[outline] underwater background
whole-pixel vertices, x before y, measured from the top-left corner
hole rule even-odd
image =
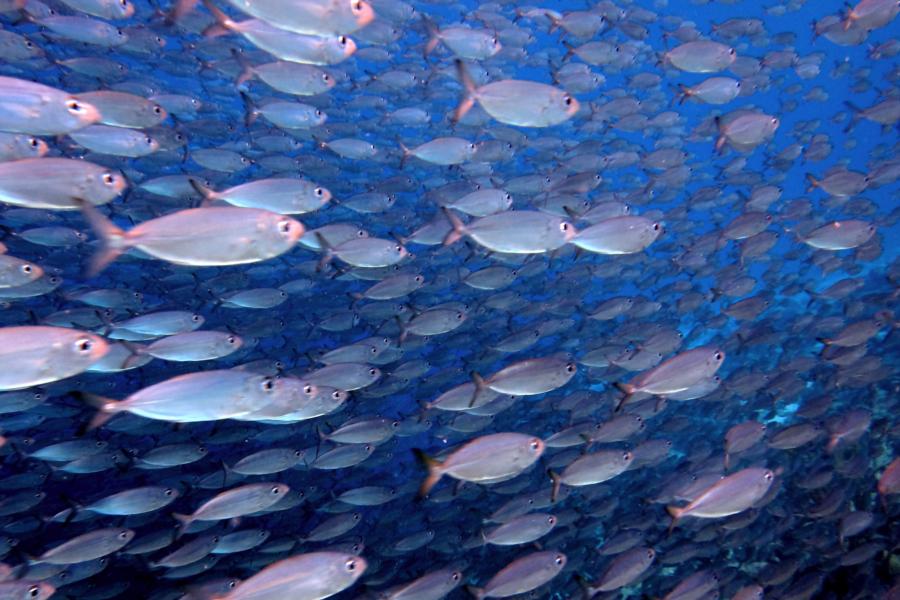
[[[895,0],[576,1],[218,0],[172,4],[133,0],[0,0],[0,554],[0,598],[142,599],[485,598],[900,598],[899,318],[900,244],[900,4]]]

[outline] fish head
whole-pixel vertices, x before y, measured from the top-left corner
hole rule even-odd
[[[578,233],[573,224],[564,220],[559,223],[559,229],[563,236],[566,243],[570,242],[572,240],[576,237]]]
[[[360,29],[371,23],[375,19],[376,15],[373,6],[368,2],[364,0],[350,0],[350,10],[356,26],[356,29]]]

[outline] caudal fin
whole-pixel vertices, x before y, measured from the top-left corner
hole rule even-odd
[[[424,49],[423,54],[426,59],[430,53],[434,51],[440,42],[440,32],[437,26],[433,21],[423,14],[422,16],[422,20],[429,34],[429,39]]]
[[[235,85],[240,88],[245,83],[254,77],[254,71],[252,66],[240,50],[232,47],[231,52],[232,56],[242,69],[235,81]]]
[[[75,392],[74,395],[83,402],[96,409],[97,411],[84,429],[78,433],[82,434],[102,426],[117,413],[115,401],[105,397],[93,394],[81,392]]]
[[[86,275],[90,277],[95,277],[127,249],[126,240],[126,233],[107,218],[91,203],[79,199],[77,201],[84,217],[101,241],[101,248],[91,259]]]
[[[178,0],[172,7],[170,11],[165,15],[164,24],[167,26],[171,26],[176,24],[185,16],[194,10],[199,0]]]
[[[489,387],[481,375],[473,370],[470,375],[475,387],[474,391],[470,400],[469,407],[470,408],[474,407],[480,394]]]
[[[454,243],[463,237],[465,233],[465,226],[459,218],[446,207],[441,207],[441,210],[452,226],[452,230],[448,232],[443,241],[443,246],[448,246]]]
[[[547,474],[550,478],[552,482],[551,503],[555,503],[558,498],[560,489],[562,484],[560,475],[555,472],[555,471],[548,469]]]
[[[191,187],[203,198],[201,206],[206,206],[217,199],[217,194],[211,189],[202,184],[193,177],[189,177],[188,181]]]
[[[228,34],[236,24],[230,18],[209,0],[202,0],[203,4],[216,20],[216,23],[206,28],[202,33],[203,36],[209,38]]]
[[[614,409],[615,414],[616,413],[620,412],[625,405],[632,397],[636,390],[635,385],[620,383],[615,383],[617,388],[624,393],[624,394]]]
[[[443,475],[441,468],[442,464],[441,462],[429,456],[422,449],[414,448],[412,452],[427,471],[427,475],[420,486],[417,497],[422,498],[426,497],[432,488],[436,485]]]
[[[668,529],[668,535],[671,535],[674,529],[677,525],[685,509],[673,506],[668,506],[666,510],[672,518],[672,521]]]
[[[475,104],[476,86],[461,59],[456,59],[455,64],[460,81],[464,87],[464,95],[456,109],[451,120],[453,125],[459,122]]]

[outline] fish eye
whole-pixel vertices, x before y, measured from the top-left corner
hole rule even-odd
[[[576,366],[572,363],[568,363],[566,366],[566,371],[569,373],[574,373],[576,370]]]
[[[564,555],[556,555],[554,562],[557,565],[561,566],[564,564],[565,560],[563,556]]]
[[[194,314],[193,316],[192,314],[191,320],[196,323],[199,322],[200,322],[201,318],[199,315]]]
[[[773,478],[773,473],[771,472],[766,472],[764,476],[764,477],[767,481],[771,481]]]
[[[715,361],[719,361],[723,360],[724,356],[721,352],[716,352],[714,356]]]
[[[741,82],[739,81],[737,82],[736,83],[736,87],[739,88],[741,87]]]
[[[564,99],[564,104],[567,106],[571,106],[573,101],[572,97],[568,96],[565,96]]]
[[[77,114],[84,112],[84,108],[78,101],[73,99],[68,99],[65,104],[70,113]]]
[[[270,378],[267,378],[262,381],[261,385],[261,389],[266,392],[270,392],[274,390],[275,386],[274,380]]]
[[[283,220],[278,223],[278,231],[283,234],[288,234],[291,230],[291,222],[287,220]]]
[[[729,48],[729,55],[735,55],[735,51],[736,52],[734,48]]]
[[[652,228],[655,231],[659,231],[660,229],[660,227],[659,223],[653,223]]]
[[[396,245],[394,249],[395,249],[395,251],[399,253],[402,252],[403,248],[401,245]]]
[[[34,46],[34,45],[30,40],[26,40],[24,44],[27,48],[33,48]]]
[[[123,540],[128,539],[129,535],[129,531],[125,530],[119,533],[117,537]]]
[[[201,446],[197,448],[197,452],[200,454],[206,454],[208,451],[205,447]]]
[[[461,573],[457,571],[451,574],[451,579],[455,582],[460,580],[461,578]]]
[[[350,559],[345,562],[345,569],[349,572],[355,572],[357,565],[357,561],[354,559]]]
[[[552,516],[549,516],[547,520],[548,524],[553,525],[555,525],[557,521],[557,519],[555,516],[551,515]]]
[[[567,232],[569,229],[569,224],[565,222],[562,222],[559,227],[561,232]]]
[[[338,37],[338,42],[341,46],[345,46],[347,43],[347,37],[342,35]]]
[[[92,340],[88,338],[79,338],[75,343],[75,348],[79,353],[84,354],[88,354],[93,350],[94,344]]]
[[[342,396],[340,390],[335,390],[332,394],[332,398],[336,400],[339,400]]]
[[[774,117],[771,118],[771,122],[773,125],[777,125],[779,122],[778,118]]]
[[[272,495],[278,495],[281,491],[279,487],[277,486],[273,486],[270,491]]]
[[[313,389],[311,385],[307,384],[303,389],[303,392],[308,395],[312,393],[313,391]]]
[[[121,37],[122,36],[124,36],[124,34],[122,30],[121,29],[117,29],[116,32],[117,35]]]
[[[326,73],[323,73],[322,76],[323,81],[327,81],[326,82],[330,80],[330,76]]]
[[[540,449],[541,445],[541,441],[536,439],[535,439],[531,441],[529,445],[531,449],[536,451]]]
[[[29,139],[29,143],[30,147],[34,148],[38,148],[39,147],[39,143],[37,139],[33,137]]]
[[[632,453],[627,451],[625,452],[624,452],[622,456],[623,460],[627,462],[628,461],[632,459]]]
[[[228,336],[226,339],[227,343],[232,344],[236,343],[236,339],[235,336]]]
[[[315,195],[319,197],[322,197],[324,194],[324,192],[322,188],[316,188],[314,191]]]
[[[164,493],[165,496],[172,496],[174,492],[171,488],[166,488],[163,493]]]
[[[32,598],[36,598],[39,597],[40,593],[40,589],[38,585],[33,585],[28,588],[28,597]]]
[[[418,283],[422,283],[424,280],[424,279],[420,274],[413,279]]]
[[[108,185],[112,185],[113,184],[115,180],[115,176],[110,173],[104,173],[102,176],[102,180],[104,184]]]
[[[31,265],[25,264],[27,265],[22,265],[21,270],[22,272],[26,274],[31,274],[33,271],[33,267],[32,269]]]
[[[647,557],[652,559],[653,558],[655,554],[654,550],[650,549],[648,549],[647,553]]]

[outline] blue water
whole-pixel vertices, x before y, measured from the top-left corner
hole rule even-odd
[[[592,38],[579,38],[523,4],[376,0],[374,22],[347,36],[356,39],[357,54],[322,68],[337,84],[311,97],[280,93],[257,78],[238,88],[235,49],[253,66],[278,60],[234,33],[204,38],[213,17],[199,4],[172,25],[163,20],[171,5],[135,0],[133,17],[112,21],[130,40],[116,47],[78,42],[41,24],[46,6],[35,0],[0,13],[1,29],[27,38],[42,51],[35,59],[0,56],[0,75],[37,82],[71,94],[112,89],[148,98],[175,93],[202,103],[198,111],[170,110],[166,120],[144,130],[161,148],[138,159],[90,150],[65,133],[35,135],[49,146],[47,157],[79,158],[123,173],[129,189],[97,209],[126,231],[166,214],[202,206],[197,192],[167,198],[140,185],[164,175],[189,175],[214,191],[273,177],[304,177],[334,196],[320,209],[294,216],[309,232],[326,225],[351,224],[374,238],[401,242],[410,256],[390,266],[368,268],[343,258],[340,244],[326,257],[299,244],[272,258],[235,266],[180,265],[133,249],[93,276],[87,268],[103,242],[78,210],[51,210],[2,197],[10,180],[0,177],[0,224],[8,254],[41,266],[53,289],[26,299],[0,288],[0,338],[14,326],[66,325],[115,342],[130,317],[175,310],[203,316],[202,329],[241,337],[244,345],[233,354],[206,361],[145,360],[153,335],[117,347],[125,361],[1,390],[0,561],[13,569],[0,597],[107,598],[250,598],[247,580],[273,563],[324,551],[365,559],[364,573],[315,596],[304,577],[264,598],[373,598],[435,571],[460,572],[458,580],[416,598],[515,597],[541,598],[620,597],[731,598],[757,584],[766,598],[896,598],[898,575],[897,489],[876,488],[898,451],[898,226],[897,118],[883,126],[853,113],[898,97],[897,17],[847,46],[813,34],[815,22],[850,10],[838,0],[776,2],[548,2],[542,7],[562,14],[590,10],[616,15]],[[169,421],[122,413],[95,428],[91,395],[117,401],[176,376],[233,368],[293,382],[324,366],[323,354],[357,342],[378,356],[353,360],[380,369],[379,380],[352,392],[328,414],[284,424],[223,418],[186,422],[204,396],[186,398]],[[478,186],[512,189],[512,211],[544,211],[582,231],[591,225],[579,216],[602,202],[618,201],[665,232],[631,255],[600,255],[563,242],[531,254],[503,254],[471,234],[451,245],[408,240],[428,222],[447,227],[440,208]],[[582,108],[553,127],[519,127],[498,121],[477,106],[456,126],[450,119],[464,92],[447,45],[423,57],[429,37],[423,15],[442,29],[461,24],[496,35],[504,48],[494,56],[464,63],[478,85],[514,78],[564,88],[560,72],[581,69],[595,83],[569,91]],[[544,440],[570,427],[621,423],[637,415],[642,425],[620,436],[543,449],[541,456],[491,486],[451,471],[423,498],[416,493],[427,474],[412,449],[444,460],[463,444],[497,433],[519,433]],[[428,404],[477,375],[498,386],[492,375],[520,361],[540,358],[576,365],[578,373],[544,393],[522,394],[484,409],[441,410]],[[666,393],[624,399],[617,384],[639,384],[656,365],[705,346],[726,354],[711,392],[679,402]],[[723,477],[747,469],[769,469],[775,481],[764,498],[718,518],[683,517],[674,528],[666,507],[684,507]],[[289,485],[289,506],[180,526],[172,513],[191,514],[219,493],[260,482]],[[720,73],[684,73],[663,60],[691,23],[698,36],[734,47],[739,61]],[[597,484],[563,487],[551,500],[552,479],[585,453],[630,450],[647,462]],[[476,155],[449,167],[403,156],[402,149],[451,135],[475,142],[512,142],[510,154],[484,163]],[[485,545],[481,535],[499,525],[511,503],[557,517],[553,531],[520,545]],[[715,148],[720,122],[745,109],[779,118],[772,139],[746,151]],[[111,516],[83,509],[110,494],[150,486],[177,491],[177,499],[143,514]],[[319,457],[350,444],[324,440],[332,431],[367,418],[385,425],[351,467],[323,469]],[[328,115],[323,125],[287,130],[260,116],[248,119],[244,91],[256,110],[275,100],[308,104]],[[803,242],[810,232],[830,222],[863,220],[877,228],[874,237],[846,250],[818,250]],[[727,240],[722,234],[758,188],[778,185],[779,196],[763,210],[772,220],[746,240]],[[35,559],[60,544],[106,528],[128,529],[134,540],[105,553],[88,544],[57,566]],[[713,75],[742,80],[742,95],[722,106],[679,100],[679,85],[695,86]],[[225,475],[241,458],[273,447],[301,451],[297,465],[265,475]],[[462,326],[429,336],[401,335],[412,319],[428,309],[449,307],[465,316]],[[841,168],[879,179],[850,196],[832,196],[808,183]],[[355,299],[378,281],[401,274],[422,275],[426,284],[409,294],[385,300]],[[723,464],[726,431],[750,420],[767,426],[764,438]],[[630,62],[591,66],[568,50],[592,41],[615,43]],[[261,288],[282,288],[288,297],[270,308],[228,307],[229,294]],[[497,265],[517,270],[511,284],[487,291],[464,284],[466,274]],[[602,182],[559,203],[545,183],[580,174],[600,174]],[[148,453],[179,443],[206,450],[173,466],[145,469]],[[32,243],[21,232],[51,225],[86,234],[67,247]],[[641,353],[655,334],[676,331],[681,340],[638,369],[618,367]],[[253,162],[232,172],[204,167],[198,150],[226,148]],[[366,141],[378,149],[374,158],[343,158],[322,145],[343,137]],[[390,487],[391,497],[379,505],[352,505],[336,497],[365,485]],[[212,553],[224,535],[252,528],[263,542],[240,553]],[[575,170],[573,158],[628,152],[638,160],[613,168]],[[73,450],[57,460],[30,456],[38,449],[73,440],[103,441],[97,451]],[[367,192],[389,194],[394,202],[378,213],[354,210],[354,196]],[[92,289],[123,289],[130,300],[92,306],[76,297]],[[540,329],[537,342],[515,353],[494,349],[509,334]],[[664,147],[681,149],[684,161],[665,170],[647,166],[646,156]],[[11,342],[0,348],[0,371],[24,371],[30,364]],[[826,348],[850,324],[881,319],[861,340]],[[631,308],[608,321],[590,318],[602,301],[631,298]],[[317,526],[358,513],[359,519],[343,533],[307,540]],[[401,108],[421,108],[431,117],[425,125],[400,124],[387,115]],[[758,19],[756,34],[729,37],[720,26],[732,19]],[[179,566],[156,564],[181,546],[207,544]],[[103,73],[81,74],[63,62],[78,57],[104,62]],[[828,299],[821,291],[846,278],[860,284],[844,297]],[[741,276],[756,282],[738,295],[719,295],[720,287]],[[500,589],[495,575],[509,564],[519,584]],[[756,297],[762,310],[740,317],[733,305]],[[694,595],[666,595],[695,573]],[[640,569],[629,556],[652,548],[656,557]],[[841,536],[842,527],[871,513],[867,527]],[[626,559],[632,574],[601,589]],[[606,347],[606,364],[584,364],[589,352]],[[83,15],[74,4],[48,4],[59,15]],[[0,111],[14,111],[17,103],[0,87]],[[151,553],[130,551],[167,532]],[[746,255],[764,236],[775,236],[771,247]],[[782,442],[793,430],[811,434],[795,444]],[[648,459],[648,441],[671,444]],[[485,466],[502,460],[490,450],[477,458]],[[514,187],[530,174],[540,178],[528,188]],[[387,84],[415,74],[409,88]],[[43,583],[36,596],[11,595]],[[250,18],[219,2],[236,21]],[[610,101],[632,107],[610,115]],[[851,417],[865,423],[846,432]]]

